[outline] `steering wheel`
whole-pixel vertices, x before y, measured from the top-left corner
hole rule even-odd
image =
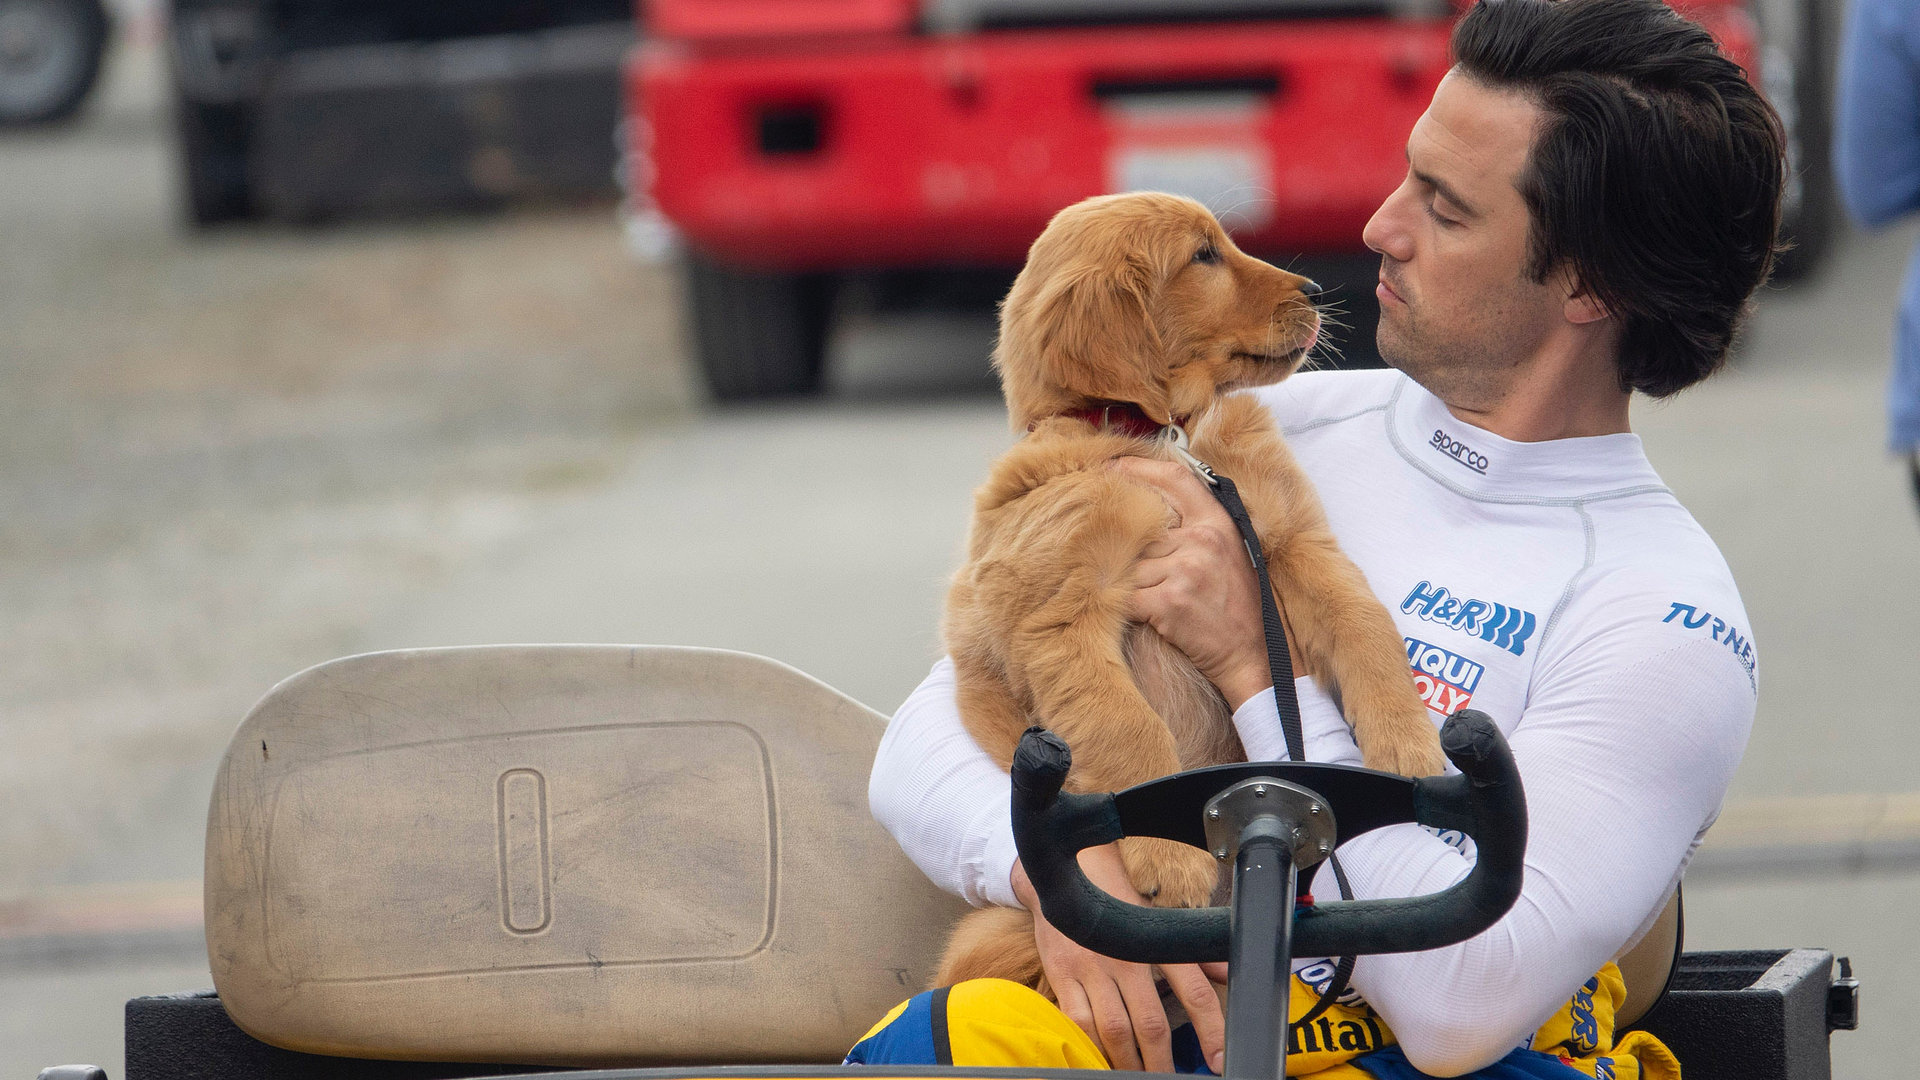
[[[1350,766],[1285,762],[1244,763],[1186,771],[1112,794],[1064,794],[1072,753],[1061,738],[1039,726],[1026,731],[1012,760],[1012,815],[1016,847],[1047,919],[1071,939],[1097,952],[1135,963],[1166,964],[1231,961],[1226,1076],[1271,1079],[1284,1076],[1287,987],[1293,949],[1315,956],[1419,951],[1450,945],[1484,932],[1512,906],[1521,890],[1527,827],[1524,794],[1509,747],[1489,716],[1464,709],[1447,720],[1441,731],[1442,750],[1460,773],[1415,779]],[[1347,839],[1383,826],[1408,822],[1465,833],[1476,841],[1476,863],[1464,879],[1440,892],[1407,898],[1324,902],[1296,909],[1297,870],[1315,865]],[[1121,901],[1093,885],[1079,868],[1077,852],[1129,836],[1156,837],[1205,848],[1234,866],[1232,907],[1150,908]]]

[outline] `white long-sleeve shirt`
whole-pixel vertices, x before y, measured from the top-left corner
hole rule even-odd
[[[1525,883],[1515,907],[1486,933],[1445,950],[1359,958],[1352,982],[1390,1024],[1411,1062],[1428,1073],[1451,1076],[1485,1066],[1524,1042],[1589,976],[1646,932],[1717,812],[1747,739],[1755,709],[1757,660],[1743,606],[1720,552],[1656,476],[1632,433],[1518,444],[1455,419],[1439,400],[1395,371],[1307,373],[1256,393],[1274,413],[1325,504],[1334,533],[1393,616],[1406,641],[1411,670],[1436,722],[1468,704],[1491,715],[1510,741],[1526,790],[1530,821]],[[966,734],[955,704],[951,664],[943,660],[893,716],[869,784],[872,811],[932,881],[976,904],[1014,905],[1008,779]],[[1432,893],[1456,882],[1472,867],[1472,843],[1413,826],[1395,826],[1349,840],[1339,854],[1358,898]],[[1332,700],[1308,678],[1298,681],[1308,759],[1359,765],[1360,757]],[[1251,760],[1286,759],[1271,693],[1245,702],[1233,718]]]

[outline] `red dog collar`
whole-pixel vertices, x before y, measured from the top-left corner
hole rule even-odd
[[[1068,418],[1080,420],[1102,430],[1113,430],[1133,438],[1150,438],[1158,436],[1164,430],[1164,426],[1148,416],[1135,404],[1118,402],[1074,410],[1058,414]]]

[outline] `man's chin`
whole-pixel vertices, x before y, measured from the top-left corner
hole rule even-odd
[[[1390,368],[1407,372],[1408,352],[1403,341],[1398,334],[1391,330],[1383,317],[1376,330],[1376,350],[1383,363]]]

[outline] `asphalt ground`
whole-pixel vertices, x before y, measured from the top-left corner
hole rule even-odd
[[[1011,436],[983,377],[986,318],[855,319],[835,337],[831,393],[804,404],[718,411],[703,402],[682,341],[673,274],[627,256],[610,206],[309,231],[259,226],[198,237],[178,227],[168,134],[151,49],[118,55],[105,95],[74,128],[0,136],[0,730],[0,1077],[85,1059],[119,1074],[119,1007],[128,995],[205,985],[196,893],[207,790],[226,737],[251,703],[278,679],[331,657],[385,648],[511,641],[606,641],[711,645],[767,653],[890,711],[937,656],[937,606],[964,532],[970,490]],[[1920,654],[1920,518],[1881,442],[1880,397],[1892,306],[1914,231],[1846,236],[1814,282],[1767,291],[1732,371],[1667,404],[1640,404],[1634,420],[1663,476],[1720,544],[1741,583],[1763,659],[1760,716],[1724,820],[1687,882],[1690,948],[1820,945],[1851,955],[1866,989],[1863,1031],[1834,1037],[1837,1077],[1906,1075],[1902,1021],[1920,1013],[1920,949],[1910,931],[1920,892],[1913,674]]]

